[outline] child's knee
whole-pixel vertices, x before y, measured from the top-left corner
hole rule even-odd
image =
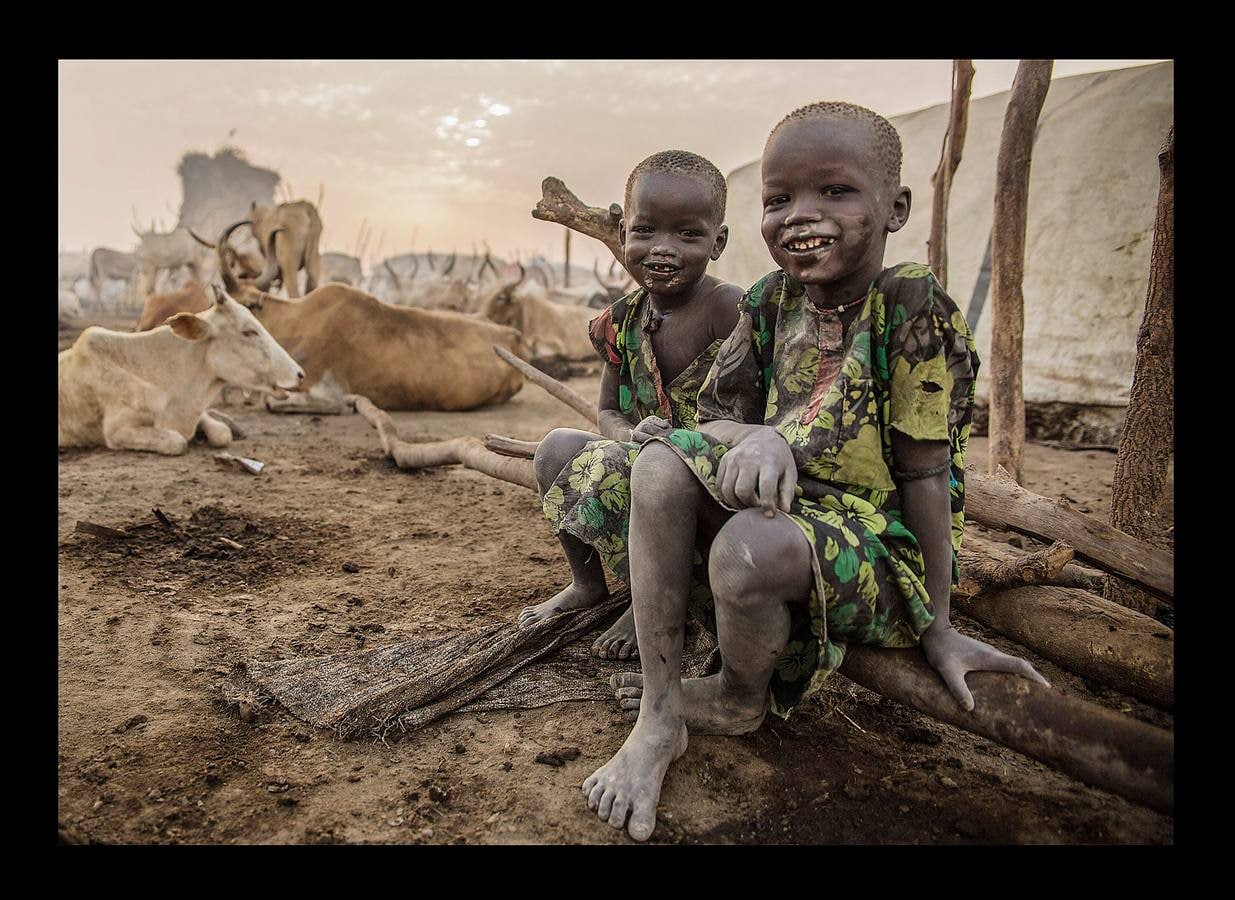
[[[799,528],[783,515],[768,520],[758,509],[746,509],[732,516],[718,534],[709,551],[709,581],[716,597],[731,602],[758,604],[774,599],[780,603],[803,598],[809,591],[812,574],[809,544]]]
[[[574,429],[559,428],[552,431],[540,441],[534,456],[534,468],[541,495],[549,488],[562,470],[587,442],[591,436]]]
[[[696,493],[701,488],[692,469],[672,449],[657,441],[648,441],[640,450],[631,472],[631,484],[632,498],[637,494],[642,504],[650,502],[677,503],[683,494]]]

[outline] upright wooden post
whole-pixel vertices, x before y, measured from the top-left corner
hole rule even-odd
[[[1049,85],[1053,60],[1021,60],[1013,83],[1005,115],[998,156],[992,234],[992,331],[989,442],[989,470],[992,475],[1001,465],[1019,484],[1025,425],[1022,377],[1024,306],[1022,286],[1030,168],[1034,134]]]
[[[1110,525],[1152,544],[1160,532],[1158,513],[1165,485],[1168,459],[1173,450],[1174,400],[1173,365],[1174,331],[1173,302],[1173,125],[1158,155],[1160,182],[1145,309],[1137,338],[1137,354],[1127,414],[1121,435],[1114,477]],[[1105,591],[1106,599],[1143,612],[1153,612],[1157,601],[1142,591],[1115,578],[1109,578]]]
[[[949,122],[944,138],[939,165],[931,178],[934,189],[930,237],[928,244],[928,263],[942,287],[947,288],[947,207],[953,177],[960,163],[967,126],[968,112],[974,69],[970,59],[954,59],[952,96]]]
[[[564,282],[564,286],[570,288],[570,275],[571,259],[570,255],[571,235],[571,229],[564,226],[565,238],[565,259]]]

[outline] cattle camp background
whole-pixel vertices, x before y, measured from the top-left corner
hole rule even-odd
[[[61,354],[58,544],[58,839],[67,843],[626,843],[579,800],[579,783],[621,745],[630,725],[599,683],[633,663],[589,657],[590,636],[538,660],[542,681],[508,679],[481,693],[493,671],[467,670],[476,695],[457,702],[386,683],[382,699],[338,697],[337,715],[297,700],[288,667],[406,646],[428,653],[506,624],[565,585],[570,574],[531,489],[520,447],[561,426],[589,429],[602,368],[586,332],[589,320],[634,285],[602,236],[632,168],[652,152],[677,147],[705,155],[727,176],[730,244],[709,272],[747,287],[774,267],[760,236],[759,157],[770,128],[795,107],[823,98],[862,103],[890,119],[904,143],[903,181],[914,193],[909,225],[890,238],[885,263],[928,259],[936,176],[952,116],[953,61],[59,61],[58,348]],[[743,737],[699,737],[666,779],[654,843],[1172,843],[1173,669],[1173,455],[1163,452],[1156,499],[1132,527],[1119,521],[1119,450],[1146,341],[1162,328],[1145,313],[1162,233],[1163,147],[1174,118],[1174,62],[1161,60],[1056,60],[1032,141],[1023,250],[1025,446],[1007,515],[966,523],[974,582],[956,615],[959,629],[1030,660],[1051,682],[1061,705],[1034,708],[1042,731],[1070,716],[1067,748],[1013,740],[997,727],[952,720],[854,672],[835,676],[799,713]],[[1018,60],[975,60],[962,153],[949,185],[947,289],[973,330],[983,364],[969,464],[987,470],[995,327],[991,274],[1001,142]],[[204,352],[191,363],[170,355],[171,315],[207,315],[215,284],[237,298],[235,334],[259,328],[288,359],[244,357],[249,384]],[[493,353],[495,343],[582,397],[572,408]],[[141,430],[154,409],[175,409],[181,440]],[[1092,523],[1112,528],[1113,516],[1136,544],[1085,545]],[[1059,541],[1049,575],[1026,575]],[[1120,757],[1120,773],[1093,761],[1103,751]],[[117,369],[117,346],[135,363]],[[485,435],[510,439],[498,453]]]

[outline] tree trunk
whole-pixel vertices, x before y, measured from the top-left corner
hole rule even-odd
[[[1160,536],[1159,511],[1166,481],[1167,464],[1173,449],[1174,366],[1173,277],[1173,125],[1159,154],[1160,182],[1145,312],[1137,335],[1137,355],[1127,414],[1119,444],[1110,517],[1111,526],[1150,542]],[[1105,593],[1107,599],[1138,610],[1152,612],[1156,601],[1138,590],[1110,578]]]
[[[1025,415],[1022,382],[1024,307],[1022,290],[1030,165],[1036,124],[1050,84],[1053,60],[1021,60],[1015,77],[1005,115],[998,154],[992,234],[992,334],[989,439],[989,471],[993,473],[1001,464],[1019,484],[1025,427]]]
[[[608,247],[620,264],[625,265],[621,244],[618,240],[618,223],[622,215],[621,205],[614,203],[606,209],[585,206],[566,186],[560,179],[550,176],[542,181],[542,198],[531,213],[534,218],[559,224],[601,241]]]
[[[1078,512],[1063,501],[1053,501],[1024,489],[1004,475],[993,477],[966,469],[965,516],[990,528],[1013,530],[1041,540],[1063,541],[1072,547],[1077,558],[1131,581],[1151,591],[1164,602],[1173,607],[1173,555],[1117,530],[1098,519]]]
[[[969,102],[974,71],[971,59],[954,59],[952,95],[949,123],[946,130],[939,164],[932,178],[934,192],[930,236],[928,243],[928,262],[937,279],[945,290],[947,286],[947,210],[952,180],[961,160],[967,125]]]
[[[959,593],[952,595],[957,610],[1070,671],[1166,710],[1173,710],[1173,631],[1150,617],[1125,608],[1082,590],[1048,585],[981,593],[970,598]]]
[[[839,672],[868,689],[955,726],[997,742],[1054,767],[1082,781],[1171,814],[1173,807],[1173,735],[1169,732],[1009,673],[971,672],[966,679],[976,702],[974,712],[963,711],[919,650],[900,650],[849,644]]]

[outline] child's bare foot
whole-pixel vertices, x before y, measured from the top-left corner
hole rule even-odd
[[[628,834],[636,841],[646,841],[655,829],[656,813],[664,777],[670,764],[683,754],[688,744],[687,729],[680,715],[669,714],[656,717],[649,715],[641,717],[623,745],[610,761],[593,773],[581,786],[590,808],[596,810],[598,817],[618,829],[625,826],[628,812],[630,816]]]
[[[742,695],[722,685],[720,673],[703,678],[682,679],[685,724],[690,732],[698,734],[737,735],[751,733],[759,728],[767,712],[766,693],[756,698]],[[637,673],[621,673],[611,676],[610,681],[620,705],[631,716],[637,716],[641,703],[643,675]]]
[[[608,590],[604,584],[595,587],[573,583],[552,598],[537,605],[525,608],[520,613],[517,623],[518,627],[525,627],[554,615],[574,609],[592,606],[608,598]]]
[[[600,658],[617,659],[623,660],[638,657],[638,652],[633,606],[628,607],[621,617],[592,644],[591,649],[592,654]]]

